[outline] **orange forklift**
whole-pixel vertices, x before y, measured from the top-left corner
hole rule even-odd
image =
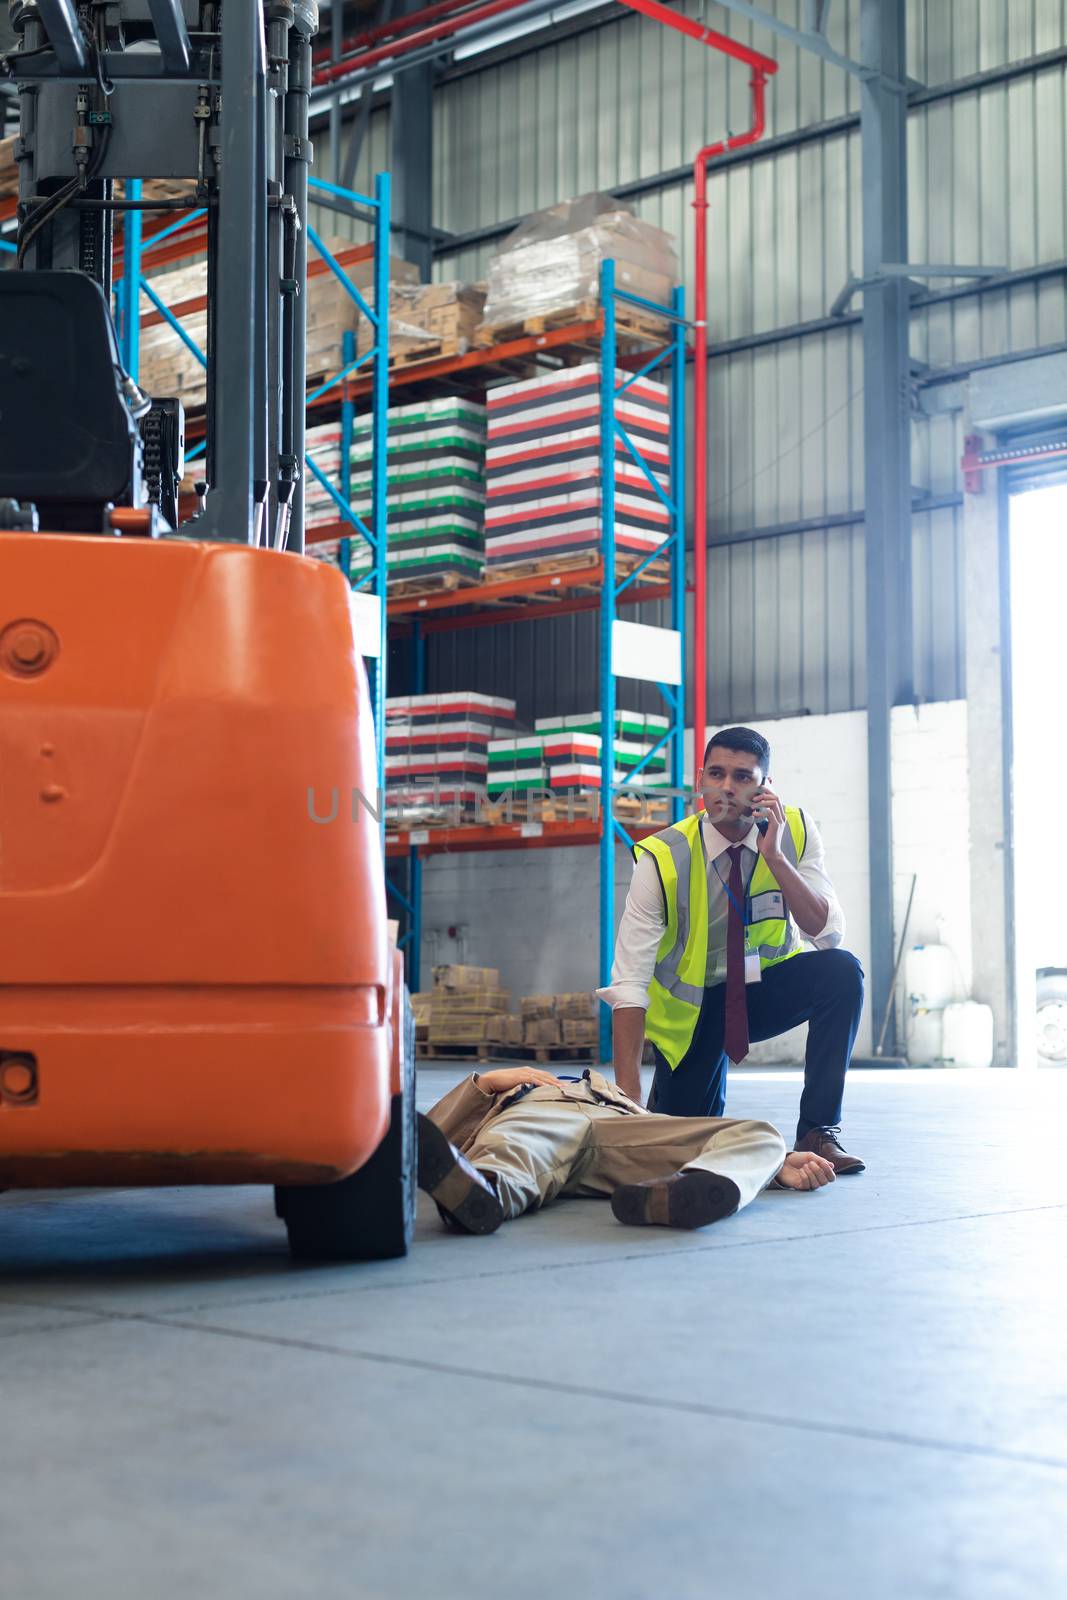
[[[358,1260],[406,1254],[415,1216],[413,1030],[399,955],[388,941],[374,716],[346,578],[303,554],[304,310],[310,60],[316,0],[117,0],[74,8],[70,0],[10,0],[18,48],[6,61],[20,91],[18,255],[0,275],[0,1189],[247,1183],[271,1185],[296,1258]],[[185,424],[180,399],[145,395],[123,365],[111,310],[114,217],[161,205],[137,197],[144,178],[189,180],[173,209],[193,205],[207,213],[207,445],[197,515],[178,522]],[[327,826],[312,796],[344,796]]]

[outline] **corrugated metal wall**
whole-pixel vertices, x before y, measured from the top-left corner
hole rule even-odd
[[[466,232],[594,188],[605,189],[688,162],[704,139],[748,125],[746,69],[647,20],[633,16],[442,85],[436,95],[435,222],[447,231]],[[712,541],[762,528],[857,513],[863,498],[862,339],[853,325],[722,356],[712,365]],[[1065,69],[1059,67],[913,110],[909,122],[910,259],[1022,268],[1065,256]],[[847,710],[864,704],[863,528],[861,522],[713,549],[711,561],[712,652],[709,691],[713,718]],[[711,321],[713,345],[822,317],[862,257],[859,132],[847,130],[719,174],[711,183]],[[582,617],[434,639],[430,659],[435,681],[515,692],[526,711],[577,710],[595,691],[595,622]],[[909,0],[909,70],[921,83],[938,85],[1060,47],[1067,37],[1065,0]],[[1067,298],[1063,276],[923,311],[913,319],[913,353],[936,368],[948,367],[1067,339]],[[922,699],[953,699],[963,694],[960,513],[952,508],[915,516],[915,688]],[[684,10],[775,55],[781,66],[769,93],[769,135],[779,135],[858,111],[858,88],[844,73],[709,4],[684,0]],[[934,496],[959,492],[959,417],[944,416],[915,425],[913,482]],[[678,186],[637,202],[638,214],[680,236],[686,283],[691,284],[691,186]],[[830,41],[842,52],[859,55],[858,0],[836,0],[830,10]],[[482,276],[491,247],[457,253],[438,262],[441,277]],[[379,116],[363,162],[365,182],[385,140],[386,118]],[[800,0],[767,0],[784,20],[800,24]]]

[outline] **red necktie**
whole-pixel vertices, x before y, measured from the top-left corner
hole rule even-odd
[[[728,911],[726,985],[723,1048],[732,1063],[737,1064],[744,1060],[749,1050],[749,1040],[745,972],[745,935],[743,914],[744,894],[741,859],[744,846],[737,845],[728,849],[731,862],[728,886]]]

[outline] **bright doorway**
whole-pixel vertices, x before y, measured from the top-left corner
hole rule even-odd
[[[1020,1066],[1067,1066],[1067,852],[1065,846],[1067,779],[1067,718],[1064,707],[1067,682],[1067,483],[1059,482],[1013,494],[1010,505],[1013,860],[1015,888],[1016,986]]]

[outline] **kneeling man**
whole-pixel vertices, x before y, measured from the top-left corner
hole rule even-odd
[[[833,1164],[813,1152],[787,1154],[782,1136],[763,1121],[669,1116],[649,1112],[594,1070],[586,1070],[580,1079],[560,1079],[540,1069],[524,1066],[479,1073],[461,1083],[419,1120],[418,1180],[445,1218],[469,1233],[491,1233],[504,1221],[565,1195],[610,1197],[614,1216],[624,1223],[694,1229],[731,1215],[769,1185],[807,1191],[834,1181]]]

